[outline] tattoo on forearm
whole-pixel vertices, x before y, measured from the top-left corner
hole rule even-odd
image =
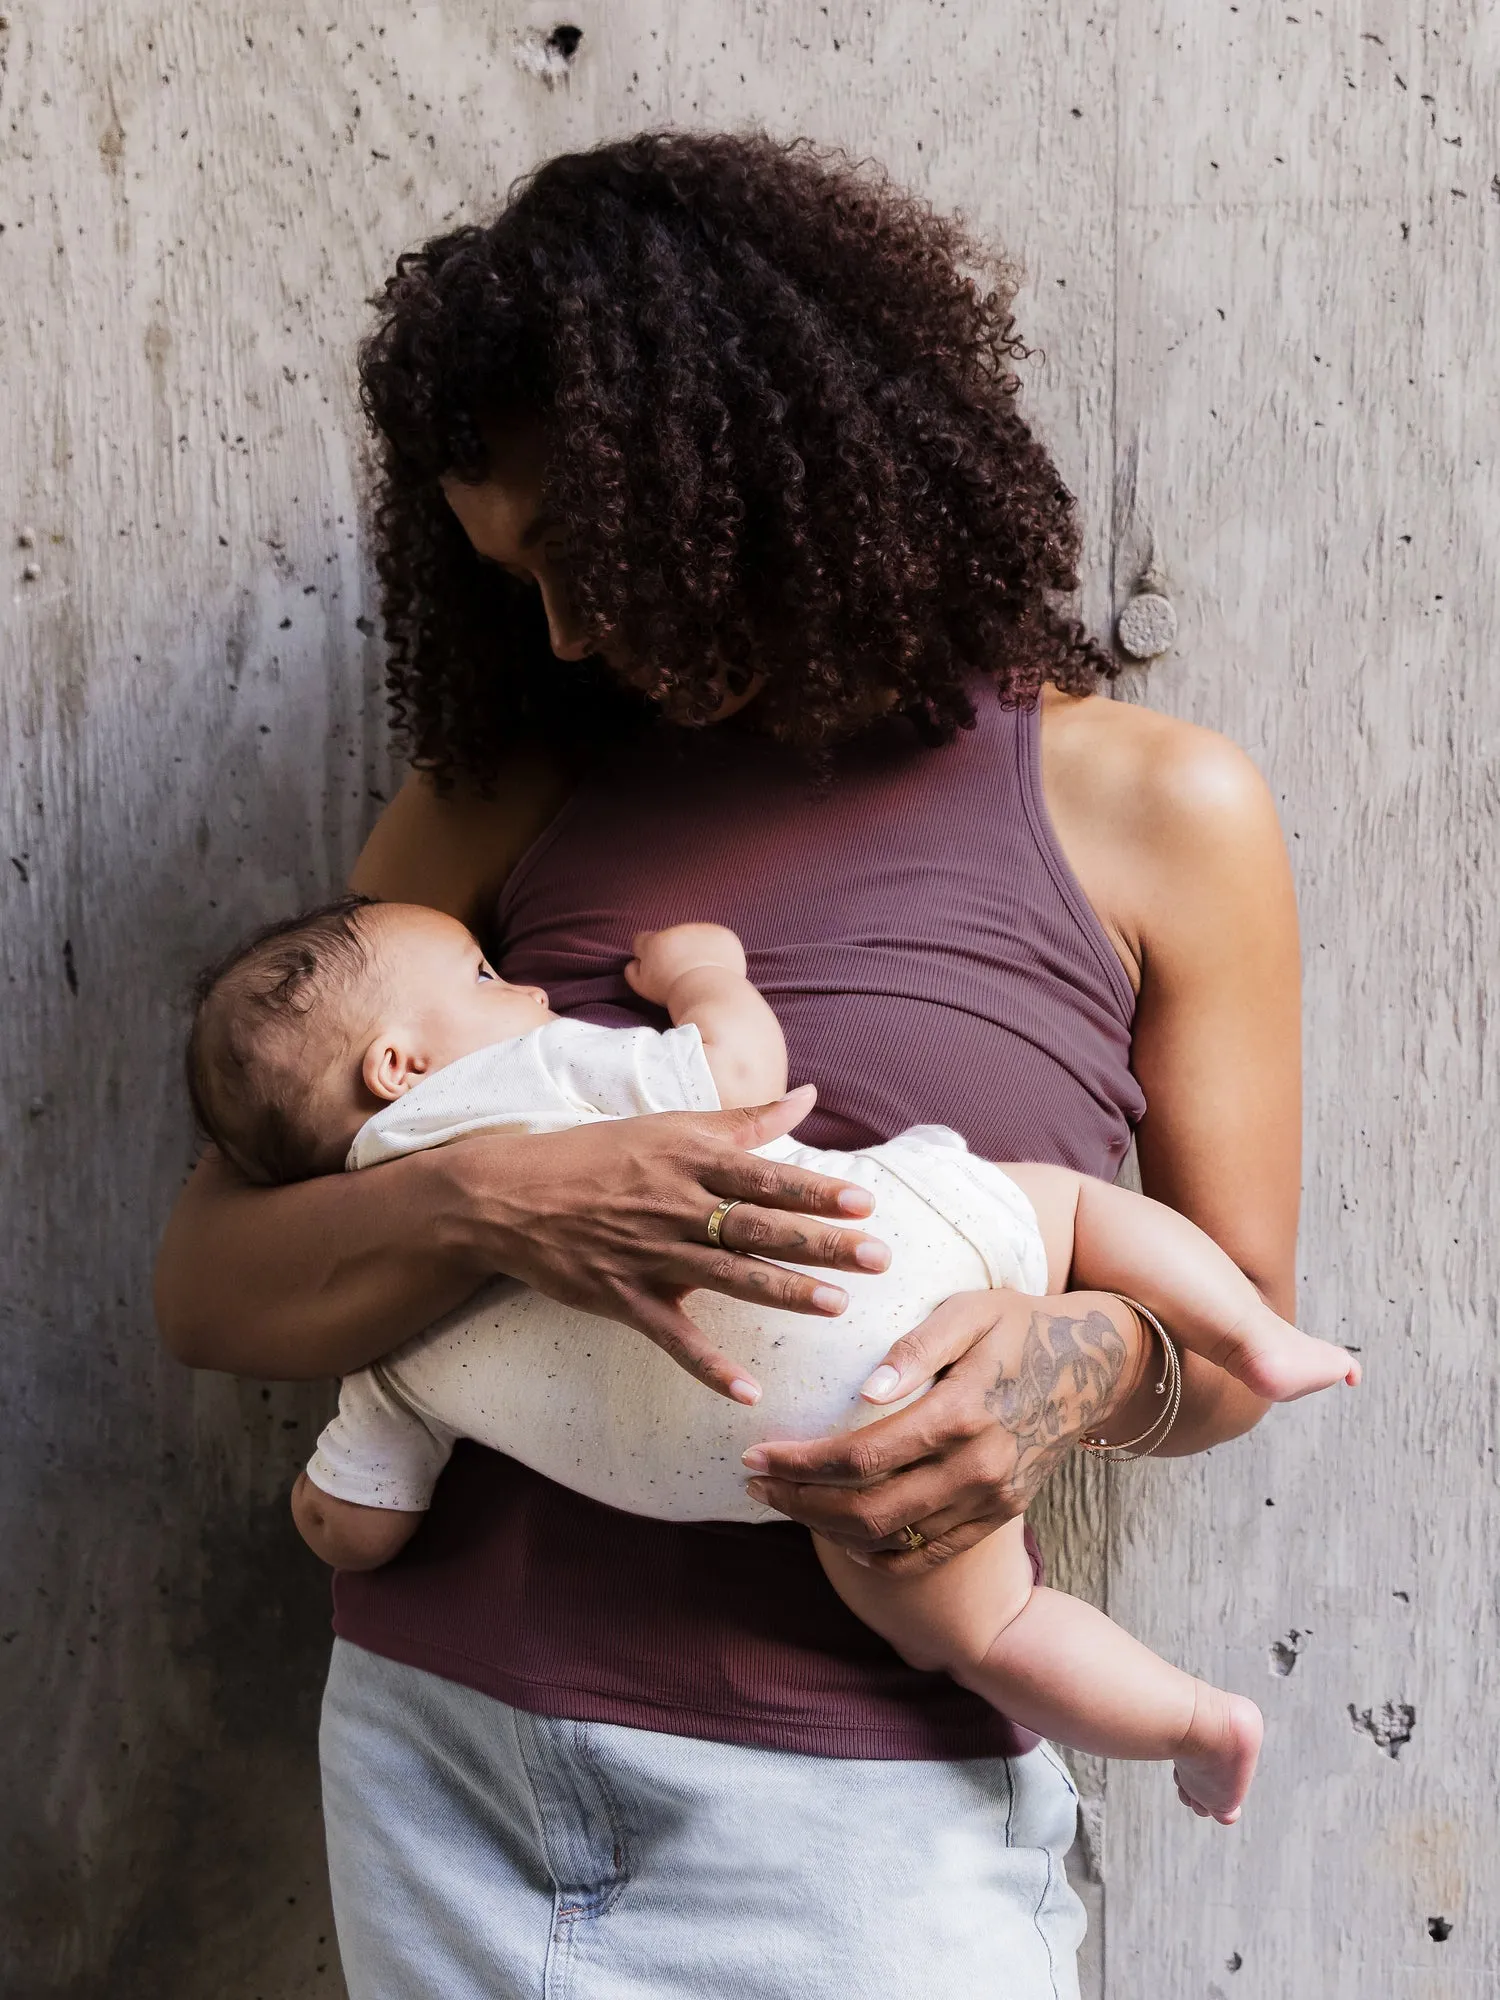
[[[1094,1309],[1082,1317],[1034,1311],[1015,1375],[1002,1372],[985,1398],[987,1408],[1016,1441],[1015,1486],[1027,1499],[1038,1490],[1081,1432],[1089,1430],[1104,1414],[1124,1369],[1128,1353],[1125,1342],[1107,1315]]]

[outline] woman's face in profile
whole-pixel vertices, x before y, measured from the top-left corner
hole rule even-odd
[[[529,422],[486,433],[490,464],[485,480],[471,484],[450,475],[441,480],[444,496],[480,558],[540,591],[553,652],[560,660],[577,661],[596,654],[623,680],[650,696],[659,692],[652,676],[632,671],[630,659],[611,646],[609,633],[590,633],[576,613],[569,586],[567,524],[547,512],[541,499],[547,439],[540,423]],[[737,692],[723,685],[719,704],[707,721],[723,721],[746,707],[760,691],[764,680],[758,676]]]

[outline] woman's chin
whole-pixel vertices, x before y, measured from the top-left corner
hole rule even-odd
[[[691,697],[680,697],[680,712],[676,712],[670,698],[663,700],[663,710],[671,719],[688,727],[709,727],[728,720],[749,707],[762,692],[766,684],[765,675],[752,675],[740,687],[732,688],[722,681],[719,685],[717,705],[705,713]]]
[[[732,686],[727,676],[719,678],[715,692],[718,699],[706,710],[698,691],[670,687],[666,674],[636,666],[619,656],[599,648],[596,655],[619,681],[654,702],[668,721],[680,727],[706,727],[727,720],[749,706],[764,689],[767,678],[762,674],[736,675]]]

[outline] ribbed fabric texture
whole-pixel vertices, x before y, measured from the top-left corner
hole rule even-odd
[[[789,755],[731,724],[699,732],[664,731],[586,780],[512,874],[499,911],[504,976],[547,988],[555,1011],[605,1023],[660,1022],[620,978],[635,931],[695,917],[728,923],[746,940],[750,974],[775,1008],[788,1040],[791,1082],[816,1082],[820,1103],[798,1134],[810,1144],[859,1147],[917,1123],[950,1124],[987,1158],[1048,1160],[1112,1178],[1145,1105],[1128,1065],[1133,999],[1124,971],[1059,852],[1041,801],[1037,712],[1006,710],[981,689],[978,726],[941,749],[919,748],[903,725],[887,725],[840,753],[828,778],[812,777]],[[1017,1754],[1034,1740],[945,1678],[909,1669],[838,1602],[800,1528],[671,1525],[626,1515],[585,1500],[496,1455],[463,1444],[440,1483],[429,1520],[395,1564],[335,1579],[335,1629],[347,1640],[537,1712],[830,1756],[916,1758]]]

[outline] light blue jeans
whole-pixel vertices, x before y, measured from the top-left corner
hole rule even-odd
[[[624,1727],[540,1716],[337,1641],[323,1708],[321,1748],[330,1869],[339,1941],[351,2000],[888,2000],[1078,2000],[1075,1960],[1084,1918],[1062,1866],[1075,1829],[1076,1795],[1062,1763],[1046,1745],[1021,1758],[948,1762],[840,1760],[733,1746]]]

